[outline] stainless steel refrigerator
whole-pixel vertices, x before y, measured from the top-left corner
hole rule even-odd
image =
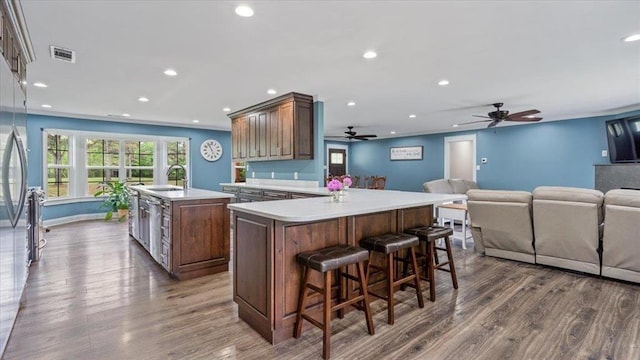
[[[10,69],[6,61],[0,55],[0,201],[0,357],[3,353],[6,343],[16,317],[28,274],[27,223],[27,218],[25,205],[27,190],[27,159],[25,151],[26,141],[26,119],[25,94],[21,88],[17,78]]]

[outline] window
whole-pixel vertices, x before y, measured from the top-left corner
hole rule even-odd
[[[174,142],[167,143],[167,168],[173,165],[182,165],[186,170],[187,162],[187,155],[186,148],[187,150],[187,145],[186,141],[178,141]],[[177,167],[171,171],[168,175],[168,180],[169,184],[180,186],[183,186],[183,181],[185,176],[183,168]]]
[[[43,137],[46,146],[43,151],[47,162],[43,164],[44,172],[44,181],[47,185],[47,199],[54,200],[81,198],[92,198],[101,182],[123,180],[130,184],[142,183],[146,185],[159,184],[172,184],[181,185],[185,175],[181,169],[172,172],[170,179],[165,175],[168,166],[178,164],[187,168],[189,160],[189,140],[185,138],[118,134],[78,131],[45,129]]]
[[[66,197],[69,196],[69,184],[71,165],[70,158],[69,137],[64,135],[47,134],[47,152],[46,156],[47,160],[47,180],[47,193],[50,198]]]
[[[154,156],[155,142],[149,141],[125,141],[125,157],[126,165],[125,167],[127,175],[127,183],[132,184],[154,184],[154,175]]]
[[[117,180],[119,177],[120,141],[116,140],[98,139],[90,138],[86,140],[87,178],[87,187],[89,195],[94,195],[99,189],[99,183]]]

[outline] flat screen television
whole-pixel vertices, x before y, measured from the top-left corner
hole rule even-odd
[[[607,135],[610,161],[613,163],[631,163],[640,161],[640,116],[634,116],[634,117],[612,120],[606,122]]]

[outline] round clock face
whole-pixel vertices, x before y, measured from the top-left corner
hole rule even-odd
[[[217,141],[212,139],[209,139],[204,141],[201,145],[200,150],[202,156],[208,161],[215,161],[219,159],[222,155],[223,151],[221,144]]]

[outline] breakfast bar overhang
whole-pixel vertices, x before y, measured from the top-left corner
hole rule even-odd
[[[466,195],[351,189],[336,203],[328,197],[235,204],[231,204],[233,229],[233,299],[238,304],[238,316],[274,345],[292,337],[296,313],[301,271],[296,261],[296,254],[339,244],[358,245],[360,239],[391,232],[400,232],[413,227],[429,225],[433,218],[433,206],[447,202],[466,199]],[[318,300],[312,299],[309,304],[316,304]]]

